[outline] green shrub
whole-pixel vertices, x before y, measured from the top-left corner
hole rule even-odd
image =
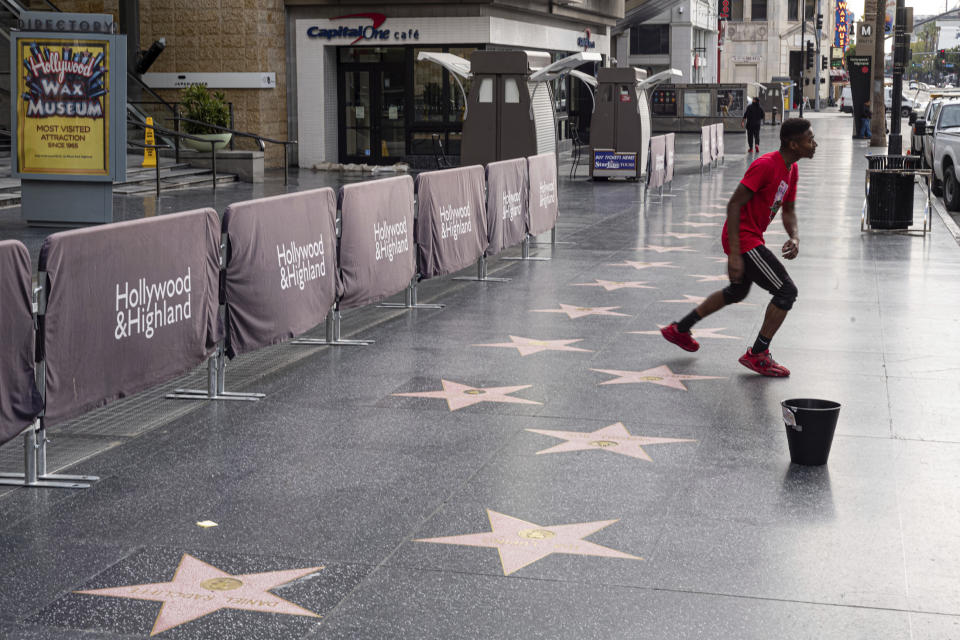
[[[194,84],[182,90],[181,103],[184,117],[223,127],[229,126],[229,112],[223,91],[209,91],[205,85]],[[205,134],[224,133],[209,127],[189,122],[183,122],[183,130],[189,134]]]

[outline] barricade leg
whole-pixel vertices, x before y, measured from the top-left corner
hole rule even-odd
[[[207,390],[178,388],[166,395],[166,399],[206,400],[227,401],[258,401],[266,396],[262,393],[250,392],[231,392],[225,391],[225,374],[226,356],[222,340],[218,345],[216,351],[208,360]]]
[[[91,483],[99,480],[98,476],[56,474],[47,474],[46,461],[46,446],[49,441],[46,437],[42,418],[36,421],[24,433],[24,473],[0,473],[0,485],[42,488],[60,488],[83,489],[89,488]]]
[[[487,265],[486,256],[481,255],[477,263],[477,277],[460,276],[452,278],[454,280],[470,281],[489,282],[509,282],[511,278],[493,277],[487,276]]]
[[[527,234],[521,245],[521,257],[511,257],[505,256],[500,259],[507,260],[532,261],[548,261],[552,259],[550,257],[536,256],[530,256],[531,235]]]
[[[445,305],[441,304],[425,303],[419,303],[417,299],[417,277],[415,274],[405,292],[405,299],[404,303],[381,303],[377,307],[386,308],[421,309],[442,309]]]
[[[328,313],[325,325],[325,339],[307,338],[299,338],[291,341],[291,344],[314,346],[365,346],[373,343],[373,340],[361,339],[345,339],[341,338],[341,314],[338,305],[334,305]]]

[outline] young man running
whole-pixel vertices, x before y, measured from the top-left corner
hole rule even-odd
[[[727,219],[722,232],[722,245],[728,257],[729,286],[708,296],[701,304],[682,319],[661,329],[664,338],[688,351],[698,351],[699,345],[689,332],[695,323],[727,305],[742,301],[748,294],[751,284],[755,283],[773,294],[757,339],[738,361],[748,368],[765,376],[782,377],[790,375],[788,369],[774,361],[769,352],[770,343],[797,297],[797,289],[783,265],[765,245],[763,234],[782,206],[782,220],[789,237],[781,249],[782,256],[790,261],[797,257],[799,249],[797,221],[794,205],[798,175],[797,161],[801,158],[813,158],[817,146],[809,121],[801,118],[789,118],[783,122],[780,131],[780,151],[764,154],[751,164],[727,205]]]

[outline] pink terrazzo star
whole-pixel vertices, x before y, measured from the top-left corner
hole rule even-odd
[[[706,297],[683,294],[685,298],[681,299],[677,299],[663,300],[660,302],[671,303],[677,303],[690,304],[690,303],[698,305],[704,301]]]
[[[592,283],[575,283],[570,286],[583,286],[602,287],[607,291],[612,291],[626,288],[635,289],[654,289],[657,287],[648,286],[646,281],[608,281],[599,279]]]
[[[583,540],[586,537],[618,521],[611,520],[560,525],[541,525],[516,518],[487,509],[491,532],[413,540],[420,542],[494,548],[498,550],[504,575],[509,575],[539,560],[555,553],[574,555],[642,560],[642,558]]]
[[[658,235],[665,237],[669,237],[678,239],[701,238],[710,238],[715,237],[709,234],[699,233],[692,233],[670,232],[664,233]]]
[[[695,252],[696,250],[687,246],[673,246],[651,245],[642,246],[636,247],[635,250],[650,250],[659,253],[682,252]]]
[[[698,282],[729,281],[729,276],[726,274],[716,275],[694,274],[686,274],[691,277],[699,278]]]
[[[569,318],[574,319],[586,316],[596,315],[607,316],[619,316],[630,317],[626,314],[613,311],[620,308],[619,306],[605,307],[579,307],[560,303],[558,309],[539,309],[531,310],[531,312],[546,313],[562,313],[567,314]]]
[[[232,575],[184,553],[172,581],[99,589],[76,591],[81,594],[156,601],[163,603],[150,634],[152,636],[222,609],[230,609],[312,617],[319,618],[320,616],[272,594],[268,591],[324,568],[320,567],[238,575]]]
[[[527,431],[566,440],[566,442],[537,452],[537,455],[544,454],[589,450],[601,450],[653,462],[642,446],[649,445],[694,442],[696,440],[671,438],[650,437],[631,435],[620,421],[592,432],[559,431],[535,429],[525,429]]]
[[[600,383],[600,385],[619,384],[650,383],[686,391],[688,390],[682,381],[721,379],[723,377],[713,376],[703,376],[680,374],[673,373],[666,364],[643,371],[627,371],[594,369],[590,370],[615,376],[616,378]]]
[[[697,339],[735,339],[740,340],[744,338],[722,334],[718,333],[726,328],[705,328],[695,327],[691,329],[692,336]],[[631,331],[626,333],[634,334],[663,336],[659,330],[652,330],[648,331]],[[657,325],[662,328],[664,325]]]
[[[687,215],[690,217],[695,217],[716,218],[723,218],[727,217],[727,213],[693,213]]]
[[[544,351],[560,351],[591,352],[590,350],[569,346],[584,339],[556,340],[542,340],[513,336],[508,336],[511,341],[507,343],[475,344],[471,346],[489,347],[516,348],[522,357]]]
[[[462,384],[441,379],[442,390],[423,392],[393,393],[392,396],[445,399],[451,412],[472,405],[483,402],[492,402],[542,405],[542,403],[521,398],[512,397],[508,395],[533,386],[527,385],[488,388],[477,388]]]
[[[638,270],[650,268],[680,268],[673,265],[672,262],[658,262],[636,261],[625,260],[623,263],[608,263],[607,266],[626,267],[631,267]]]
[[[685,222],[673,223],[681,226],[686,226],[698,228],[707,227],[718,227],[723,226],[719,223],[711,222],[699,222],[683,221]]]

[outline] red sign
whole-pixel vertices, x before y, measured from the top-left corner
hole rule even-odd
[[[719,0],[719,20],[730,20],[731,16],[731,0]]]

